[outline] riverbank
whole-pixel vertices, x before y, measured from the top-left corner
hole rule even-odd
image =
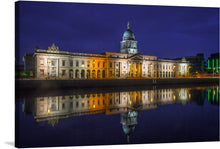
[[[50,89],[54,89],[75,88],[96,88],[115,87],[142,86],[163,85],[171,85],[190,84],[194,84],[213,83],[217,83],[219,82],[219,78],[172,78],[166,79],[162,78],[159,78],[155,79],[103,79],[97,80],[99,79],[91,80],[41,80],[15,80],[15,84],[16,90],[27,90],[25,89],[32,90],[36,90],[40,89],[41,90]]]

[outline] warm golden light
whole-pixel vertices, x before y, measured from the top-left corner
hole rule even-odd
[[[191,99],[191,94],[189,94],[189,99]]]
[[[174,96],[173,94],[173,100],[177,99],[176,98],[175,94]]]
[[[86,101],[82,100],[82,104],[83,103]]]
[[[151,96],[150,101],[153,102],[153,98]]]
[[[50,111],[50,109],[49,107],[47,112],[48,112],[49,115]]]
[[[132,103],[130,99],[129,101],[129,105],[133,104]]]
[[[93,108],[95,108],[95,105],[93,105]]]

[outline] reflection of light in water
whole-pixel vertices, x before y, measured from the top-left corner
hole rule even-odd
[[[217,103],[219,99],[218,98],[219,93],[218,86],[216,86],[216,93],[217,91],[216,98]]]
[[[173,99],[175,102],[176,97],[177,96],[173,95]]]
[[[138,112],[136,111],[131,111],[133,112],[122,113],[120,114],[122,127],[123,128],[123,132],[127,135],[127,143],[129,143],[129,137],[134,130],[135,128],[136,123],[137,125],[137,120]]]
[[[37,109],[35,114],[35,118],[41,120],[39,121],[44,121],[49,119],[49,115],[54,117],[56,116],[60,118],[64,118],[69,115],[72,116],[76,116],[80,114],[86,114],[91,113],[95,110],[99,110],[100,113],[111,114],[115,114],[119,113],[128,112],[132,109],[141,110],[148,110],[156,107],[161,104],[168,104],[172,103],[167,101],[173,100],[173,104],[174,103],[182,103],[183,105],[187,102],[186,98],[192,98],[186,88],[179,89],[158,89],[158,91],[151,90],[135,91],[122,92],[122,94],[117,92],[105,93],[105,96],[99,96],[100,92],[99,94],[92,93],[93,96],[88,96],[68,95],[64,96],[44,97],[44,100],[41,101],[42,97],[36,97],[36,107]],[[42,107],[49,107],[47,108],[40,108]],[[51,103],[49,106],[46,104]],[[100,98],[93,98],[98,97]]]
[[[191,99],[191,94],[189,92],[189,99]]]

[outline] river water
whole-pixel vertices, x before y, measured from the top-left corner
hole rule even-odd
[[[16,145],[20,147],[37,147],[60,146],[102,145],[125,144],[154,143],[188,142],[201,141],[219,141],[219,85],[212,85],[185,86],[177,87],[159,87],[155,86],[145,89],[141,88],[113,89],[102,89],[70,90],[66,91],[64,90],[50,94],[46,91],[38,92],[29,94],[24,92],[22,96],[16,96]]]

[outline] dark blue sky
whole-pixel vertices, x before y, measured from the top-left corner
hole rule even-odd
[[[127,22],[130,21],[130,27],[133,32],[138,43],[139,52],[143,51],[144,54],[158,56],[158,58],[174,58],[184,56],[190,56],[195,55],[198,53],[204,53],[206,58],[210,56],[211,53],[215,53],[219,51],[219,8],[189,7],[179,7],[157,6],[133,5],[92,4],[66,3],[44,2],[19,2],[19,9],[16,18],[19,22],[19,33],[17,37],[19,44],[15,48],[19,47],[19,55],[15,60],[22,64],[22,58],[25,53],[33,53],[37,45],[40,49],[47,49],[53,42],[63,51],[89,53],[102,53],[107,51],[116,52],[120,52],[120,41],[122,40],[122,36],[127,27]]]

